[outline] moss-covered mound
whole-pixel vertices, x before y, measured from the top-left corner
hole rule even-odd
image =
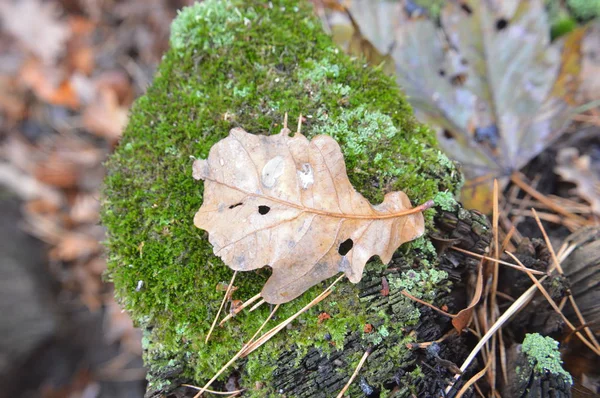
[[[104,194],[103,221],[108,230],[108,278],[114,282],[119,300],[144,330],[145,361],[150,371],[150,392],[175,388],[183,380],[201,385],[226,363],[267,317],[269,310],[266,305],[251,313],[240,314],[222,328],[217,328],[208,344],[203,341],[224,295],[216,286],[230,280],[232,273],[214,254],[204,232],[194,227],[192,219],[202,202],[203,184],[192,179],[192,159],[207,156],[210,147],[237,125],[252,133],[271,134],[279,132],[286,111],[292,120],[304,114],[303,132],[307,137],[325,133],[337,138],[345,154],[349,177],[356,188],[375,203],[389,190],[403,189],[416,204],[435,197],[449,199],[445,191],[454,192],[461,180],[452,163],[436,148],[433,132],[413,119],[412,111],[393,81],[378,70],[343,55],[322,30],[308,3],[291,0],[208,0],[183,10],[173,24],[171,45],[147,94],[136,102],[121,143],[107,164],[109,170]],[[419,367],[406,367],[409,352],[404,344],[414,338],[409,328],[418,322],[419,310],[398,291],[406,288],[422,298],[433,301],[437,288],[447,286],[446,274],[435,269],[435,251],[425,237],[398,250],[394,271],[386,274],[391,294],[381,295],[382,265],[376,261],[367,265],[363,282],[357,285],[345,282],[329,297],[248,358],[233,366],[239,371],[239,381],[249,396],[269,396],[277,388],[291,395],[332,396],[345,383],[366,346],[376,346],[362,373],[367,384],[379,389],[403,368],[402,379],[419,377]],[[282,358],[286,357],[284,368],[298,365],[308,352],[323,355],[339,350],[350,359],[328,373],[338,379],[328,383],[319,382],[319,372],[302,375],[303,394],[273,381],[273,374],[282,374]],[[263,271],[238,274],[234,299],[245,300],[259,292],[267,276]],[[296,300],[283,306],[270,326],[292,314],[316,296],[323,287],[317,286]],[[325,311],[331,318],[319,321],[318,315]],[[366,323],[374,326],[372,333],[364,333]],[[433,209],[425,214],[431,225]],[[354,352],[347,352],[351,340]]]

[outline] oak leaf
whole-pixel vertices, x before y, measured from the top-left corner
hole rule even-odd
[[[252,135],[239,128],[233,128],[228,136],[213,146],[206,160],[196,160],[193,165],[193,178],[205,180],[204,201],[194,218],[194,225],[209,232],[209,240],[218,256],[233,270],[248,271],[269,265],[273,271],[261,294],[265,301],[275,304],[288,302],[316,284],[343,271],[352,283],[360,281],[365,264],[373,255],[378,255],[384,263],[388,263],[399,246],[422,235],[424,231],[424,221],[421,211],[429,207],[431,202],[413,209],[407,195],[402,192],[388,193],[381,204],[374,206],[353,188],[348,178],[341,149],[335,140],[328,136],[317,136],[310,141],[300,133],[290,136],[288,128],[273,136]]]

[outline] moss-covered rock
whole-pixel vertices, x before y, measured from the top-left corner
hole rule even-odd
[[[224,293],[215,289],[220,282],[228,282],[233,272],[213,255],[205,233],[193,226],[193,216],[202,203],[203,184],[192,179],[191,165],[194,158],[206,157],[211,146],[238,126],[258,135],[278,133],[286,111],[292,120],[304,114],[303,133],[309,137],[326,133],[338,139],[346,158],[348,173],[353,185],[373,202],[379,202],[387,191],[403,189],[416,204],[437,197],[444,199],[444,207],[455,206],[444,192],[456,192],[462,180],[452,163],[437,149],[433,133],[413,118],[412,111],[396,85],[377,68],[371,68],[342,54],[325,33],[307,2],[292,0],[208,0],[183,10],[172,25],[171,45],[146,95],[136,101],[120,145],[108,162],[102,221],[107,227],[108,279],[114,282],[117,297],[145,333],[143,342],[149,374],[149,394],[176,388],[182,380],[202,385],[249,339],[270,312],[266,305],[251,313],[242,313],[214,332],[207,345],[203,342]],[[409,329],[419,321],[419,310],[398,291],[406,287],[434,299],[436,290],[446,291],[449,283],[442,272],[435,271],[436,255],[427,237],[398,249],[393,271],[385,271],[392,282],[387,297],[380,293],[384,267],[376,260],[367,265],[363,281],[357,285],[343,281],[332,295],[235,367],[239,370],[238,381],[250,396],[266,396],[282,390],[292,396],[331,396],[345,383],[366,346],[376,346],[362,373],[365,385],[380,389],[393,379],[415,385],[421,374],[405,344],[416,339]],[[327,354],[344,356],[340,366],[327,372],[303,372],[304,392],[293,390],[290,383],[274,382],[273,374],[281,375],[309,358],[326,358]],[[246,300],[260,291],[267,275],[262,271],[239,274],[233,299]],[[272,324],[290,316],[316,296],[323,287],[317,286],[279,310]],[[425,212],[429,227],[432,223],[434,210]],[[331,317],[321,323],[317,316],[324,311]],[[364,324],[374,325],[374,333],[364,333]]]

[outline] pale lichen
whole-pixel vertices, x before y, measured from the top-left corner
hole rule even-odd
[[[522,344],[522,351],[526,356],[536,372],[543,374],[547,372],[564,378],[572,386],[573,382],[571,375],[563,369],[560,353],[558,349],[559,343],[550,337],[544,337],[537,333],[527,334]]]

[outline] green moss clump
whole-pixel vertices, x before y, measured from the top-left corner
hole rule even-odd
[[[589,20],[594,18],[600,16],[600,0],[567,0],[567,4],[573,15],[579,19],[584,20]]]
[[[451,212],[456,211],[459,206],[453,194],[449,192],[439,192],[434,198],[434,202],[436,206],[439,206],[442,210]]]
[[[529,363],[533,366],[535,371],[541,374],[548,372],[553,374],[562,376],[569,384],[573,384],[571,375],[563,369],[559,351],[558,349],[559,343],[550,337],[544,337],[537,333],[527,334],[522,344],[522,351],[527,356]]]
[[[203,384],[251,337],[269,313],[268,305],[242,314],[215,331],[208,344],[203,342],[224,294],[216,289],[217,283],[229,281],[233,272],[214,256],[205,232],[193,226],[193,216],[202,203],[203,185],[192,178],[192,159],[207,156],[211,146],[238,126],[257,134],[279,133],[285,112],[293,119],[304,114],[303,133],[310,137],[320,133],[334,136],[340,143],[346,158],[349,177],[354,186],[372,201],[380,201],[388,190],[404,190],[415,204],[430,200],[440,192],[456,192],[461,176],[437,148],[433,132],[413,119],[412,110],[391,78],[344,55],[324,32],[307,2],[294,0],[207,0],[184,9],[172,25],[171,44],[146,95],[136,101],[121,143],[107,163],[102,220],[107,229],[108,279],[114,282],[116,295],[137,324],[145,328],[145,360],[150,372],[150,390],[167,389],[170,378],[176,386],[182,380]],[[348,334],[361,333],[366,322],[377,326],[380,345],[387,345],[385,360],[399,367],[409,354],[404,343],[411,339],[402,329],[417,322],[419,312],[411,302],[397,300],[371,309],[370,300],[359,299],[359,292],[367,285],[342,282],[328,299],[309,311],[244,362],[242,382],[252,396],[270,395],[269,381],[280,355],[293,349],[298,360],[313,346],[325,353],[343,348]],[[264,270],[237,275],[234,299],[246,300],[259,292],[267,277]],[[410,251],[410,244],[400,250],[401,262],[408,267],[416,263],[432,271],[436,260],[425,238],[419,245],[423,249]],[[282,306],[271,326],[293,314],[315,297],[324,288],[319,285],[292,302]],[[383,267],[377,262],[367,265],[364,280],[381,281]],[[380,386],[389,375],[372,370],[368,381]],[[317,315],[325,311],[332,317],[321,324]],[[427,223],[431,226],[433,210],[426,212]],[[257,391],[258,380],[265,386]],[[143,288],[135,289],[142,280]]]

